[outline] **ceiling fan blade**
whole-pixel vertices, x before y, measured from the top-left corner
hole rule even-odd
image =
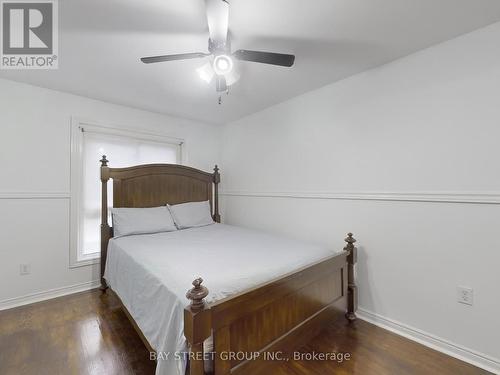
[[[147,64],[154,63],[170,61],[189,59],[197,58],[201,58],[210,55],[205,53],[198,52],[196,53],[174,54],[170,55],[156,56],[148,57],[144,57],[140,59],[142,62]]]
[[[210,39],[217,45],[224,46],[227,40],[228,29],[229,11],[229,3],[225,0],[205,0],[206,8]]]
[[[295,59],[294,55],[267,52],[247,50],[238,50],[233,53],[233,55],[235,58],[240,60],[254,62],[276,65],[282,66],[289,67],[293,66]]]
[[[217,75],[216,78],[216,91],[219,92],[223,92],[227,91],[227,85],[225,77],[221,75]]]

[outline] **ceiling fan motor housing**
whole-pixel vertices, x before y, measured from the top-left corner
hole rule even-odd
[[[226,54],[230,54],[231,52],[231,47],[229,38],[226,39],[226,41],[222,42],[213,41],[213,40],[209,38],[208,43],[208,50],[211,54],[215,55]]]

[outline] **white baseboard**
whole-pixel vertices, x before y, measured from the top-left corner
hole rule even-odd
[[[91,281],[73,285],[57,288],[22,296],[8,299],[0,301],[0,310],[4,310],[20,306],[42,301],[71,294],[89,290],[99,287],[100,283],[99,281]]]
[[[483,354],[453,343],[441,338],[399,322],[393,320],[363,309],[358,309],[356,315],[361,319],[409,339],[436,350],[496,374],[500,374],[500,360],[488,356]]]

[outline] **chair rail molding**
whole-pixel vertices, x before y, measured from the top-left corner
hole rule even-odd
[[[500,204],[500,191],[481,191],[477,192],[459,191],[432,191],[428,192],[414,191],[384,192],[369,192],[363,191],[341,192],[332,191],[330,192],[312,192],[308,191],[296,192],[262,191],[245,191],[231,190],[227,189],[219,193],[223,196],[246,197],[277,198],[300,199],[346,200],[364,200],[387,201],[422,202],[451,203],[474,204]]]
[[[70,191],[5,191],[0,193],[0,199],[70,199]]]

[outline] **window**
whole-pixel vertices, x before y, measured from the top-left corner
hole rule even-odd
[[[103,155],[107,155],[111,167],[124,167],[133,165],[153,163],[180,163],[183,140],[152,134],[120,130],[78,122],[73,124],[72,131],[72,185],[71,189],[72,199],[71,247],[70,266],[78,266],[98,262],[100,254],[100,225],[101,197],[100,165],[99,161]],[[108,183],[108,201],[112,203],[112,183]]]

